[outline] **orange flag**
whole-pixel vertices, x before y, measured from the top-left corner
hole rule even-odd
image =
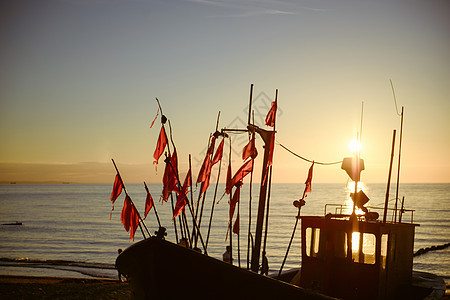
[[[314,160],[310,168],[309,169],[307,178],[305,182],[305,189],[304,194],[307,193],[311,193],[311,187],[313,172]]]
[[[265,120],[265,123],[267,126],[274,127],[275,123],[276,114],[277,108],[277,102],[276,100],[271,103],[271,108],[268,113]]]
[[[212,161],[212,165],[216,164],[218,162],[222,159],[223,156],[224,140],[223,138],[217,149],[213,159]]]
[[[243,148],[242,158],[244,161],[248,158],[250,157],[255,158],[257,155],[257,151],[255,145],[255,136],[253,135],[251,139],[247,145]]]
[[[116,174],[115,180],[114,182],[113,189],[111,195],[111,201],[113,202],[113,206],[115,201],[118,198],[121,193],[123,188],[122,181],[119,174]]]
[[[179,192],[177,186],[178,181],[177,178],[177,154],[176,149],[175,149],[170,159],[170,163],[166,163],[165,171],[163,177],[163,201],[167,201],[169,196],[172,191]]]
[[[241,166],[241,167],[235,174],[232,179],[230,183],[230,189],[237,183],[243,180],[244,177],[248,174],[253,171],[253,164],[254,160],[252,159],[249,160]]]
[[[230,204],[229,217],[231,223],[234,213],[237,202],[239,202],[240,196],[240,191],[242,184],[239,184],[236,189],[232,198],[230,201]]]
[[[149,191],[147,191],[146,201],[145,204],[144,219],[145,219],[148,213],[151,209],[153,207],[154,203],[153,199]]]
[[[158,161],[160,157],[162,154],[163,153],[168,141],[164,128],[164,126],[162,126],[161,129],[160,134],[158,139],[156,148],[153,156],[155,160],[153,163],[154,164],[158,164]]]
[[[181,193],[178,194],[177,198],[177,202],[174,211],[173,219],[174,218],[179,215],[183,211],[188,200],[186,196],[188,192],[188,188],[190,187],[191,177],[191,173],[190,169],[186,175],[185,180],[186,181],[184,181]]]
[[[238,213],[232,230],[233,232],[234,233],[239,235],[240,229],[240,220],[239,213]]]

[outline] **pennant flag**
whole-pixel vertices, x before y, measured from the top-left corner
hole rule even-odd
[[[240,229],[240,217],[238,212],[232,231],[234,231],[232,232],[239,235]]]
[[[238,185],[231,200],[230,199],[230,204],[229,217],[231,223],[234,213],[236,205],[240,198],[240,191],[242,184],[242,183]]]
[[[265,123],[267,126],[274,127],[275,123],[275,120],[277,108],[277,102],[276,100],[271,103],[271,108],[268,113],[265,120]]]
[[[271,133],[271,139],[269,152],[268,163],[267,167],[271,166],[273,163],[273,157],[275,141],[275,133],[273,130]]]
[[[125,230],[130,233],[130,239],[134,239],[134,236],[139,223],[139,217],[138,212],[132,202],[130,197],[127,195],[124,201],[124,205],[122,209],[121,216],[121,221],[124,226]]]
[[[127,194],[124,201],[124,203],[121,214],[121,221],[126,231],[129,232],[131,221],[130,217],[131,215],[132,206],[133,206],[130,198]]]
[[[161,129],[160,134],[158,139],[156,148],[153,156],[155,160],[153,163],[154,164],[158,164],[158,161],[160,157],[162,154],[163,153],[168,141],[164,128],[164,126],[162,126]]]
[[[188,188],[190,187],[191,177],[191,171],[190,169],[186,175],[185,180],[183,184],[182,191],[178,194],[177,198],[177,202],[174,211],[173,219],[174,218],[179,215],[183,211],[188,200],[186,196],[188,192]]]
[[[217,149],[211,164],[214,165],[221,160],[223,156],[224,140],[223,138]]]
[[[242,156],[243,161],[250,157],[255,158],[257,155],[257,151],[255,145],[255,136],[253,135],[251,139],[247,145],[245,147],[244,145]]]
[[[119,196],[121,193],[123,188],[122,181],[119,174],[116,174],[115,180],[114,182],[113,189],[111,195],[111,200],[113,203],[113,207],[115,201]]]
[[[307,178],[305,182],[305,189],[304,194],[307,193],[311,193],[311,187],[313,171],[314,161],[313,162],[310,168],[309,169]]]
[[[169,160],[166,164],[165,170],[163,178],[163,197],[162,199],[167,202],[169,196],[172,191],[179,192],[177,185],[178,181],[177,176],[177,153],[175,148],[174,150],[174,154],[173,152],[172,157],[168,157]]]
[[[235,184],[243,180],[244,177],[248,174],[253,171],[253,164],[254,160],[252,159],[250,159],[242,165],[238,171],[235,174],[232,179],[230,183],[230,186],[227,185],[227,188],[231,189]]]
[[[139,224],[139,215],[137,210],[133,204],[132,206],[130,216],[130,239],[132,239],[134,240],[135,233],[137,228]]]
[[[226,180],[226,191],[225,189],[226,194],[230,194],[232,189],[232,185],[231,182],[232,178],[231,175],[232,173],[231,168],[231,164],[228,165]]]
[[[210,157],[211,156],[207,153],[200,170],[198,175],[197,182],[198,183],[205,182],[209,176],[209,174],[211,170],[212,165]]]
[[[150,128],[152,128],[159,114],[159,106],[157,112],[157,113],[155,117],[150,126]]]
[[[212,135],[211,138],[211,142],[207,152],[208,155],[212,155],[215,147],[215,144],[216,136]]]
[[[145,219],[149,211],[150,211],[154,204],[153,198],[148,190],[147,191],[146,201],[145,204],[144,219]]]

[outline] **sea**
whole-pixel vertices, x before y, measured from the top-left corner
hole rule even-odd
[[[0,275],[15,275],[90,278],[117,278],[115,263],[119,249],[124,249],[156,232],[159,227],[154,208],[150,211],[144,221],[143,232],[138,228],[133,240],[121,224],[120,215],[125,197],[123,193],[116,201],[113,209],[110,199],[112,184],[0,184]],[[208,239],[207,249],[208,255],[220,260],[231,238],[234,264],[247,267],[249,212],[252,210],[250,228],[254,237],[259,191],[259,185],[244,184],[238,205],[240,220],[240,235],[228,232],[229,195],[224,195],[224,184],[211,184],[204,200],[196,198],[200,187],[193,187],[194,202],[193,211],[202,216],[200,227],[204,242]],[[406,211],[402,217],[402,221],[416,224],[414,251],[424,248],[450,243],[450,183],[405,183],[399,185],[398,194],[400,200],[404,199],[404,207]],[[270,273],[278,272],[285,257],[287,258],[282,270],[301,267],[300,221],[294,232],[298,210],[292,203],[303,195],[304,184],[285,184],[277,183],[271,185],[266,250]],[[311,193],[307,194],[306,203],[301,209],[301,215],[325,215],[325,204],[347,205],[352,188],[350,183],[335,184],[313,183]],[[432,251],[414,258],[414,270],[432,273],[443,277],[447,284],[450,280],[450,247]],[[156,210],[163,226],[167,228],[167,240],[174,242],[181,237],[178,218],[174,219],[178,228],[175,234],[171,201],[161,203],[160,198],[162,188],[161,184],[150,184],[149,189],[155,201]],[[368,206],[383,208],[386,196],[386,184],[366,184],[360,186],[370,199]],[[143,218],[146,192],[143,184],[127,184],[126,189]],[[396,186],[392,185],[388,195],[390,209],[395,206]],[[187,223],[191,224],[191,215],[186,208]],[[387,217],[390,222],[394,215],[391,210]],[[326,210],[332,210],[334,206],[327,206]],[[287,251],[292,234],[292,244]],[[199,238],[198,247],[203,248]],[[399,200],[396,205],[402,206]],[[237,220],[234,214],[233,223]]]

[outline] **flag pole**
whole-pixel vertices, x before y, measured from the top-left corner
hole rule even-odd
[[[210,235],[210,231],[212,223],[213,213],[214,211],[217,194],[218,187],[221,171],[221,169],[222,157],[219,162],[219,167],[218,172],[215,189],[213,198],[210,216],[209,222],[207,235],[206,242],[206,246],[208,246],[209,237]]]
[[[394,222],[397,222],[397,209],[398,197],[399,185],[400,169],[401,155],[402,143],[403,119],[404,113],[403,115],[404,109],[404,108],[402,105],[401,116],[400,136],[399,139],[399,147],[398,160],[397,175],[396,194],[395,206],[394,215],[395,213]]]
[[[206,189],[203,195],[202,203],[200,213],[199,220],[198,222],[200,228],[203,216],[204,205],[206,197]],[[221,114],[220,110],[218,113],[215,130],[213,136],[216,137],[216,133],[218,132],[218,128],[220,119],[220,112]],[[211,152],[212,153],[206,154],[210,156],[210,161],[212,161],[214,153],[214,144]],[[208,177],[210,177],[210,174],[208,174]],[[209,146],[208,149],[209,151]],[[211,167],[212,169],[212,166]],[[217,185],[216,186],[217,188]]]
[[[146,239],[146,237],[142,228],[141,223],[143,224],[149,236],[151,237],[151,235],[146,226],[145,223],[141,217],[141,216],[137,208],[131,198],[128,194],[125,186],[117,166],[113,158],[112,160],[113,164],[119,177],[121,184],[126,195],[130,200],[132,204],[136,210],[137,213],[140,221],[138,224],[141,231],[143,235],[144,239]]]
[[[385,198],[385,202],[383,219],[383,223],[386,223],[387,212],[389,197],[390,182],[391,178],[392,167],[394,155],[395,142],[396,130],[393,130],[392,146],[391,153],[390,165],[389,170],[387,186],[386,194]]]
[[[268,232],[269,222],[269,209],[271,192],[271,188],[272,170],[272,165],[269,166],[268,182],[268,186],[267,205],[266,215],[265,226],[264,240],[263,247],[263,252],[262,250],[263,256],[263,261],[265,260],[267,263],[266,250],[267,236]],[[273,134],[275,134],[276,128],[276,112],[274,118]],[[275,103],[277,103],[278,93],[278,89],[276,89],[275,98]],[[266,270],[265,271],[263,267],[262,273],[266,272],[266,276],[268,271],[268,265]],[[264,263],[263,266],[264,268]]]
[[[248,224],[247,245],[247,270],[251,269],[250,268],[250,252],[251,232],[251,223],[252,217],[251,219],[252,211],[252,196],[253,174],[253,167],[250,176],[249,198],[249,203]],[[249,108],[249,112],[248,125],[253,124],[254,126],[254,111],[251,110],[252,106],[252,104],[253,84],[251,84],[250,91]],[[252,124],[250,121],[250,114],[252,114]],[[255,133],[253,130],[252,135],[252,140],[254,137]]]

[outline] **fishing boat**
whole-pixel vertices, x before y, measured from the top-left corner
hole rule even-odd
[[[179,178],[175,176],[182,204],[191,214],[193,223],[192,230],[197,232],[203,246],[203,250],[193,248],[192,239],[194,233],[188,234],[185,243],[175,243],[165,240],[165,228],[161,226],[155,234],[128,247],[117,257],[116,266],[120,274],[125,276],[138,299],[173,299],[181,297],[195,297],[211,299],[404,299],[421,299],[432,291],[413,285],[413,253],[415,228],[419,225],[413,223],[413,211],[402,208],[390,210],[395,216],[389,222],[387,204],[381,214],[366,206],[369,198],[357,187],[361,172],[364,168],[364,161],[358,156],[343,159],[341,166],[354,182],[353,207],[341,205],[326,205],[323,216],[301,216],[300,211],[305,202],[305,195],[311,183],[312,167],[308,176],[303,197],[293,203],[298,209],[297,222],[301,220],[301,268],[269,275],[265,269],[265,238],[262,223],[267,222],[271,179],[271,170],[275,131],[274,119],[270,120],[274,107],[276,114],[277,94],[266,119],[272,126],[271,130],[263,129],[250,122],[253,84],[250,91],[249,119],[247,129],[224,129],[216,132],[224,138],[232,132],[248,132],[254,138],[257,133],[264,143],[264,150],[255,234],[251,250],[251,266],[243,268],[209,256],[191,205],[186,196],[186,181],[182,187]],[[245,163],[232,178],[228,176],[227,185],[230,195],[230,233],[231,229],[232,205],[231,189],[238,193],[245,173]],[[170,156],[165,160],[167,170],[176,171]],[[250,151],[246,159],[252,159],[251,142],[245,149]],[[142,223],[135,221],[134,230]],[[410,214],[410,218],[405,222],[405,214]],[[141,220],[140,215],[130,219]],[[179,219],[184,225],[188,222]]]

